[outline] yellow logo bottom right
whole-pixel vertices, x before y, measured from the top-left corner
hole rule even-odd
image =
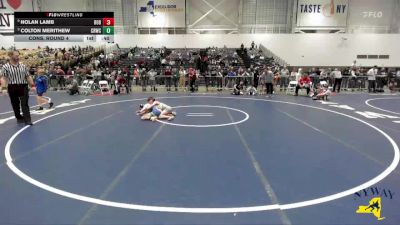
[[[381,212],[382,208],[381,197],[374,197],[376,198],[372,198],[369,202],[369,205],[365,206],[363,205],[359,206],[357,211],[356,212],[356,213],[361,214],[372,214],[378,219],[376,220],[381,220],[385,219],[385,217],[381,217]]]

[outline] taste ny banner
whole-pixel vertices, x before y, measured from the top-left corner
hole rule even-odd
[[[349,7],[348,4],[348,0],[298,0],[297,9],[297,26],[300,27],[345,27],[347,23],[347,19]]]
[[[137,4],[138,6],[138,26],[141,28],[166,28],[181,27],[185,27],[185,0],[138,0]]]

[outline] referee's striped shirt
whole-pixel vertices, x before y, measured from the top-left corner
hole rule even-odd
[[[9,64],[11,63],[6,63],[1,69],[1,75],[8,79],[8,84],[28,84],[27,79],[27,78],[30,74],[28,69],[24,64],[18,63],[17,65]]]

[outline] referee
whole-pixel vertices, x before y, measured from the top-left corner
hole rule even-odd
[[[8,52],[9,62],[4,65],[1,69],[1,80],[2,92],[6,95],[7,84],[8,82],[8,92],[13,110],[18,123],[25,123],[25,125],[32,125],[30,113],[30,109],[28,104],[29,96],[29,87],[33,87],[34,83],[32,78],[27,67],[19,62],[19,52],[15,50]],[[20,107],[22,108],[23,116],[21,115],[20,111]]]

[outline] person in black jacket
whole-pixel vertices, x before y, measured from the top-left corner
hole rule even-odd
[[[258,88],[259,78],[259,73],[258,68],[256,68],[253,75],[253,85],[256,89]]]
[[[243,89],[244,91],[244,83],[245,82],[241,81],[240,82],[234,85],[233,93],[231,94],[236,95],[242,95],[244,94]]]

